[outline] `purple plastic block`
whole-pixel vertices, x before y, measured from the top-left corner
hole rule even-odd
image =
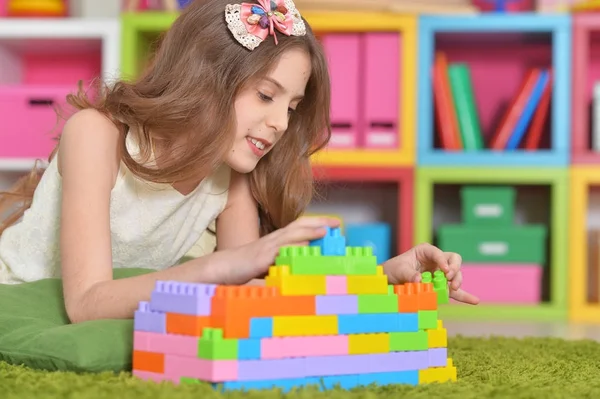
[[[239,361],[238,366],[238,381],[261,380],[269,380],[293,378],[304,378],[307,374],[307,358],[294,358],[292,359],[260,360],[247,360]]]
[[[330,296],[316,295],[316,315],[328,315],[351,314],[358,314],[358,299],[357,295],[336,295]]]
[[[153,292],[152,291],[150,306],[152,310],[157,311],[168,312],[191,315],[206,316],[211,314],[211,297],[214,295],[217,285],[211,284],[189,283],[184,283],[172,281],[158,281]]]
[[[334,356],[312,357],[306,358],[306,368],[308,372],[308,376],[325,376],[376,373],[404,371],[427,369],[429,362],[429,356],[427,351],[415,351],[413,352],[398,352],[370,355],[352,355]]]
[[[448,353],[447,352],[447,348],[432,348],[428,350],[429,354],[429,367],[445,367],[447,364]]]
[[[134,331],[141,331],[159,333],[163,334],[166,333],[166,315],[163,313],[152,311],[148,302],[144,301],[139,303],[138,310],[135,311],[134,316]]]
[[[428,351],[407,351],[405,352],[395,352],[387,354],[375,354],[371,356],[370,372],[372,373],[393,372],[402,371],[421,370],[429,368],[429,356]]]

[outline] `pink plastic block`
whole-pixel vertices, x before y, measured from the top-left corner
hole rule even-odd
[[[151,300],[150,305],[152,310],[156,311],[177,313],[189,315],[211,315],[211,299],[215,291],[217,286],[213,284],[189,283],[184,283],[172,281],[158,281],[151,295]]]
[[[400,129],[398,122],[400,109],[400,87],[401,65],[400,61],[401,47],[401,38],[399,33],[373,32],[364,34],[364,62],[365,68],[364,79],[364,88],[365,92],[364,109],[365,113],[363,146],[371,148],[398,148]]]
[[[133,345],[133,349],[139,351],[150,351],[150,349],[149,345],[151,333],[146,332],[142,331],[134,331]]]
[[[137,370],[132,370],[132,375],[140,379],[145,380],[153,381],[159,383],[165,381],[169,381],[179,385],[180,381],[180,377],[157,373]]]
[[[329,315],[352,314],[358,314],[358,297],[355,295],[336,295],[332,296],[316,295],[316,315]]]
[[[169,334],[164,334],[149,332],[136,331],[134,337],[134,346],[136,345],[136,341],[139,340],[140,350],[145,350],[156,353],[169,354],[187,357],[197,357],[198,353],[199,341],[198,337]]]
[[[25,86],[15,85],[0,87],[0,119],[2,123],[2,129],[0,129],[0,157],[9,158],[41,158],[46,160],[56,145],[54,138],[59,134],[64,122],[57,115],[55,107],[59,106],[62,111],[66,97],[72,90],[73,86]]]
[[[336,336],[304,337],[265,338],[261,340],[261,359],[279,359],[299,357],[318,356],[344,355],[348,354],[349,348],[348,339],[348,335],[340,335]]]
[[[301,378],[306,377],[311,370],[306,368],[306,358],[298,358],[294,359],[262,360],[255,360],[241,361],[239,364],[239,381],[262,380],[271,380],[291,378]]]
[[[233,381],[238,379],[238,361],[234,360],[209,360],[172,355],[165,355],[165,375],[200,379],[204,381],[214,382]]]
[[[0,0],[0,17],[4,17],[7,15],[8,9],[8,0]]]
[[[332,136],[329,144],[329,148],[352,148],[358,146],[358,134],[361,124],[359,108],[360,56],[360,35],[353,33],[346,34],[326,34],[321,38],[327,56],[331,81],[331,114]]]
[[[461,288],[479,297],[482,302],[488,303],[535,304],[540,302],[541,293],[542,275],[543,268],[539,265],[533,264],[464,264],[461,268],[463,276],[463,280]]]
[[[326,276],[326,295],[347,295],[347,276]]]

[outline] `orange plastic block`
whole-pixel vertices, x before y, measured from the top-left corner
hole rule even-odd
[[[135,350],[134,350],[132,359],[133,363],[132,370],[143,371],[157,373],[164,373],[165,355],[161,353],[157,353]]]
[[[277,287],[231,286],[218,286],[212,299],[212,316],[211,323],[213,328],[223,328],[223,338],[249,338],[250,323],[251,317],[295,316],[316,315],[316,296],[282,296]]]
[[[399,312],[404,313],[413,313],[422,310],[437,310],[437,295],[433,288],[433,284],[419,283],[407,283],[394,286],[394,293],[398,295],[399,307]]]
[[[211,316],[198,316],[183,314],[167,313],[166,318],[166,329],[168,334],[173,334],[190,336],[201,337],[203,334],[203,329],[206,327],[211,327]]]

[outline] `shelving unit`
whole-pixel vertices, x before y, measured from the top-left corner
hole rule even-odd
[[[460,221],[458,189],[465,186],[506,185],[516,188],[519,201],[517,205],[522,218],[545,224],[548,233],[542,303],[516,306],[482,304],[475,306],[452,303],[440,309],[444,319],[530,320],[571,320],[592,322],[600,320],[600,301],[590,300],[589,285],[591,278],[587,232],[596,204],[596,190],[600,188],[600,153],[592,150],[590,122],[593,82],[600,79],[600,17],[594,14],[483,13],[478,15],[434,15],[413,16],[357,12],[303,13],[318,36],[384,32],[398,33],[398,75],[391,80],[399,86],[397,125],[399,146],[391,150],[327,148],[313,158],[316,179],[329,190],[337,191],[337,200],[350,202],[352,211],[360,190],[365,207],[385,206],[377,215],[394,226],[393,243],[396,252],[402,252],[421,242],[437,243],[436,228],[442,222]],[[0,85],[21,84],[27,75],[41,85],[48,84],[39,68],[26,72],[29,58],[48,69],[54,68],[53,57],[58,49],[71,55],[61,58],[75,65],[69,85],[95,68],[104,79],[136,77],[157,41],[177,17],[177,13],[144,12],[123,14],[119,20],[63,19],[3,19],[0,25]],[[511,151],[444,151],[438,143],[433,102],[431,71],[437,50],[445,52],[450,63],[465,62],[471,69],[478,113],[485,138],[493,134],[506,107],[514,97],[528,68],[535,66],[552,68],[553,78],[551,106],[540,148],[534,151],[517,150]],[[37,157],[0,157],[0,186],[31,168]],[[336,202],[328,204],[327,209],[338,211]]]
[[[418,128],[417,148],[419,165],[478,166],[567,166],[569,162],[570,113],[564,111],[570,108],[569,100],[571,92],[571,18],[565,15],[547,15],[523,13],[515,14],[500,14],[492,13],[469,16],[424,16],[420,18],[419,25]],[[475,100],[484,136],[488,139],[497,127],[504,108],[518,90],[528,68],[534,66],[553,68],[553,84],[549,130],[545,135],[546,147],[530,152],[521,150],[507,151],[492,151],[487,149],[476,151],[445,151],[436,144],[436,135],[431,72],[436,51],[443,51],[451,62],[465,62],[472,70]]]
[[[393,228],[392,241],[393,239],[392,253],[400,253],[408,250],[413,246],[414,226],[413,204],[414,198],[414,177],[412,168],[377,168],[369,169],[358,167],[317,167],[313,168],[317,180],[323,184],[334,184],[354,194],[366,191],[364,186],[377,185],[386,187],[391,186],[387,192],[393,192],[393,200],[385,197],[375,203],[379,205],[389,201],[390,208],[396,208],[389,212],[392,216],[378,222],[388,222]],[[334,208],[339,211],[338,206],[329,203],[329,208]],[[369,206],[371,201],[365,201],[363,205]],[[374,200],[373,195],[368,195],[370,200]]]
[[[2,62],[0,69],[0,112],[5,128],[0,135],[0,140],[3,144],[0,154],[0,181],[10,180],[31,169],[37,159],[45,160],[55,144],[53,138],[60,128],[61,122],[57,120],[53,106],[63,107],[66,94],[76,90],[78,80],[90,81],[98,76],[108,81],[118,76],[120,47],[120,25],[117,19],[41,18],[2,18],[0,25],[0,58]]]
[[[550,168],[522,169],[517,173],[508,168],[452,167],[419,167],[415,174],[415,201],[417,205],[415,223],[415,238],[417,242],[435,242],[435,236],[433,231],[435,208],[434,190],[436,185],[480,185],[543,186],[548,187],[549,197],[549,213],[541,218],[546,220],[549,237],[546,247],[550,249],[545,267],[546,275],[544,280],[549,281],[548,290],[548,300],[536,305],[494,305],[482,303],[476,306],[452,303],[440,309],[445,318],[502,320],[558,320],[567,318],[567,282],[569,267],[567,260],[567,238],[568,216],[566,212],[568,208],[568,171],[563,168]],[[455,220],[459,216],[454,214]]]
[[[573,163],[578,165],[587,164],[600,164],[600,142],[598,142],[597,150],[593,150],[593,125],[592,120],[594,89],[594,81],[600,81],[600,26],[600,14],[582,14],[573,16],[573,88],[572,117],[572,155]]]
[[[592,263],[588,247],[591,241],[589,234],[590,220],[592,208],[591,193],[592,189],[600,187],[600,168],[586,165],[577,165],[572,168],[570,176],[570,193],[571,199],[569,227],[569,244],[570,248],[569,263],[569,317],[572,321],[593,323],[600,321],[600,301],[592,299],[593,286],[597,291],[599,278],[593,271],[591,267]]]

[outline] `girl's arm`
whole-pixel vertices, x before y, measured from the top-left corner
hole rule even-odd
[[[249,181],[247,175],[236,172],[232,170],[229,188],[227,203],[223,212],[218,216],[216,224],[217,250],[221,250],[238,247],[259,239],[259,220],[257,204],[251,193]]]
[[[157,280],[174,280],[194,282],[223,282],[230,262],[231,254],[222,252],[211,254],[163,271],[120,280],[113,280],[111,240],[109,219],[111,191],[115,183],[119,167],[118,144],[119,132],[112,122],[93,109],[77,112],[66,124],[61,139],[58,160],[63,183],[61,227],[61,256],[64,297],[67,314],[73,323],[104,318],[131,318],[140,300],[147,300]]]

